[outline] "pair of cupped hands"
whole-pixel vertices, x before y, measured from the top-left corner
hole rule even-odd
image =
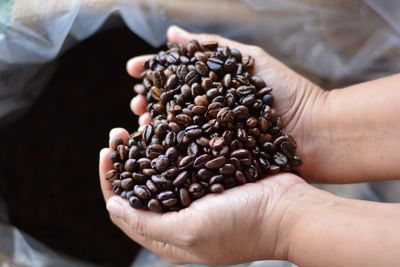
[[[255,58],[254,74],[260,77],[272,88],[275,99],[274,107],[282,120],[282,131],[292,135],[298,144],[297,153],[305,162],[299,169],[299,176],[289,173],[281,173],[268,176],[256,182],[230,189],[221,194],[210,194],[192,203],[189,207],[177,212],[170,212],[162,214],[131,208],[126,200],[114,195],[111,185],[104,177],[105,173],[113,167],[108,157],[110,148],[101,149],[99,167],[101,187],[111,219],[119,228],[135,241],[171,262],[178,263],[227,264],[246,262],[263,259],[288,259],[291,236],[302,213],[306,208],[310,197],[316,189],[305,181],[319,181],[323,172],[323,162],[318,156],[314,135],[325,109],[324,104],[329,94],[316,85],[293,71],[258,47],[244,44],[210,34],[194,34],[173,26],[168,29],[167,36],[169,42],[186,44],[193,39],[200,41],[218,41],[219,45],[225,45],[239,49],[243,53]],[[146,111],[146,98],[139,95],[132,99],[131,104],[132,112],[139,116],[139,123],[142,127],[152,119]],[[144,68],[142,63],[152,55],[144,55],[128,60],[127,71],[132,76],[138,79]],[[125,129],[117,128],[110,131],[110,142],[119,137],[127,144],[129,134]]]

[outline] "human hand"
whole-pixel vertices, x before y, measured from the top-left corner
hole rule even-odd
[[[200,42],[213,40],[218,41],[219,45],[226,45],[240,50],[243,55],[249,55],[255,58],[254,74],[263,79],[273,89],[272,93],[275,99],[274,105],[277,115],[281,117],[282,121],[281,127],[283,132],[292,135],[298,144],[297,153],[303,160],[304,164],[298,168],[300,174],[305,177],[315,177],[314,170],[318,159],[315,154],[316,148],[314,135],[318,126],[320,112],[323,108],[323,105],[326,93],[316,85],[293,71],[268,54],[259,47],[247,45],[224,38],[216,35],[206,34],[192,34],[174,26],[169,28],[167,35],[169,41],[175,43],[187,44],[191,39],[196,39]],[[134,113],[139,116],[139,125],[143,126],[151,121],[151,116],[146,111],[146,98],[141,95],[136,95],[131,102],[131,108]],[[133,58],[127,62],[127,72],[135,78],[139,78],[144,69],[143,64],[152,55],[146,55]]]
[[[249,183],[226,191],[222,194],[210,194],[194,202],[188,207],[178,212],[170,212],[162,214],[131,208],[126,200],[114,195],[111,184],[105,180],[105,173],[114,167],[108,156],[111,150],[106,148],[101,151],[100,158],[100,176],[101,186],[112,221],[132,239],[171,262],[178,263],[229,264],[264,259],[287,259],[287,253],[289,236],[296,220],[292,211],[300,210],[296,206],[301,205],[300,197],[312,188],[300,178],[289,173],[275,175],[254,183]],[[126,130],[120,128],[110,131],[110,144],[119,137],[127,145],[129,135]]]

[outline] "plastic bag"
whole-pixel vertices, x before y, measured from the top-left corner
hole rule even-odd
[[[7,210],[4,203],[0,198],[0,267],[14,266],[19,267],[27,266],[32,267],[51,267],[55,266],[64,267],[94,267],[95,265],[88,264],[56,253],[47,247],[21,231],[15,227],[7,224]]]

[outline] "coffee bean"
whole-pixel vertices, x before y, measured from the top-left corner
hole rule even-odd
[[[162,192],[157,195],[157,199],[161,201],[166,200],[172,198],[176,197],[175,196],[174,192],[170,191],[164,191]]]
[[[234,173],[236,169],[234,165],[227,163],[229,164],[226,164],[219,169],[220,174],[225,175],[229,175]]]
[[[211,155],[207,154],[203,154],[203,155],[197,157],[194,161],[193,166],[196,168],[200,168],[204,167],[206,163],[210,161],[213,157]]]
[[[141,200],[146,200],[150,198],[151,197],[151,193],[150,192],[145,186],[135,185],[133,190],[136,197],[137,197]]]
[[[150,142],[151,139],[154,133],[154,128],[152,124],[151,123],[147,124],[144,128],[143,133],[143,138],[146,142]]]
[[[201,43],[201,46],[203,50],[216,50],[218,46],[218,42],[214,41],[206,41]]]
[[[198,176],[200,180],[204,181],[208,179],[210,179],[213,174],[213,171],[208,169],[203,168],[201,169],[197,172],[197,178]]]
[[[156,212],[160,212],[162,211],[162,207],[160,202],[156,199],[152,198],[153,199],[150,199],[147,205],[147,208],[151,211]]]
[[[230,109],[229,107],[225,107],[220,110],[219,111],[217,114],[217,120],[223,123],[232,122],[233,122],[234,118],[234,114],[233,113]]]
[[[145,176],[143,174],[135,172],[133,172],[131,177],[133,181],[137,182],[138,183],[143,183],[141,182],[145,181]]]
[[[224,64],[224,63],[221,59],[214,57],[212,57],[207,60],[207,65],[209,69],[216,72],[220,72],[221,71]]]
[[[162,204],[167,207],[171,207],[175,205],[177,203],[177,199],[175,198],[172,198],[162,201]]]
[[[233,114],[235,118],[235,119],[239,120],[246,119],[248,118],[250,114],[248,108],[246,106],[240,105],[232,109]]]
[[[183,157],[179,162],[178,166],[180,170],[186,170],[192,166],[193,165],[194,157],[195,156],[188,156],[190,155]]]
[[[221,175],[216,175],[212,176],[209,180],[209,184],[211,185],[215,183],[221,183],[223,180],[223,176]]]
[[[231,152],[230,156],[233,157],[235,157],[239,159],[248,158],[251,156],[249,151],[246,149],[238,149]]]
[[[188,207],[191,203],[192,201],[189,193],[187,189],[183,188],[182,187],[179,191],[179,198],[181,203],[183,207]]]
[[[157,174],[157,171],[153,169],[144,169],[143,168],[142,173],[146,178],[149,178],[153,175]]]
[[[280,145],[281,152],[287,157],[289,158],[293,158],[295,153],[295,146],[291,142],[285,141],[280,144]]]
[[[221,184],[217,183],[212,185],[211,184],[210,191],[213,193],[222,193],[224,191],[224,187]]]
[[[189,176],[189,175],[188,171],[184,171],[182,172],[174,179],[173,184],[174,186],[178,187],[184,184],[187,180]]]
[[[285,166],[288,162],[288,161],[287,157],[283,154],[279,152],[276,152],[273,157],[274,161],[277,165],[281,167]]]
[[[221,167],[225,164],[226,160],[227,159],[223,156],[221,156],[216,158],[215,158],[207,162],[205,165],[208,169],[217,169]]]
[[[185,77],[185,83],[189,85],[191,85],[196,82],[197,82],[200,77],[198,73],[194,70],[190,71],[189,72]]]
[[[203,190],[202,186],[198,183],[192,183],[189,187],[189,191],[190,193],[194,193],[203,191]]]
[[[272,106],[274,102],[274,97],[272,95],[268,94],[264,95],[262,98],[263,104],[270,106]]]
[[[146,186],[152,194],[157,194],[159,190],[155,183],[151,180],[147,180],[146,182]]]
[[[163,87],[166,82],[166,77],[163,71],[155,71],[153,74],[153,83],[155,86],[160,88]]]
[[[140,199],[135,196],[132,196],[129,198],[129,202],[130,206],[136,209],[141,209],[143,206],[142,201],[141,203]]]
[[[176,116],[176,119],[177,123],[178,123],[184,126],[189,126],[192,122],[192,118],[187,115],[183,114],[180,114]]]
[[[109,170],[109,171],[105,173],[105,179],[111,182],[112,182],[118,178],[118,174],[116,170],[114,168],[113,170]]]
[[[170,159],[166,156],[165,155],[161,155],[156,159],[155,168],[158,172],[162,172],[166,170],[170,165],[171,163]]]
[[[121,187],[125,190],[129,190],[133,188],[134,184],[133,180],[131,178],[127,178],[122,180],[121,181]]]
[[[202,95],[198,96],[196,96],[194,100],[195,105],[200,106],[208,106],[209,103],[207,97],[208,96]]]
[[[168,159],[172,162],[176,161],[179,155],[179,153],[177,149],[178,148],[173,147],[169,147],[171,148],[168,148],[165,154]]]

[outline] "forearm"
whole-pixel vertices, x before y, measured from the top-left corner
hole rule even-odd
[[[312,160],[315,167],[309,180],[340,183],[400,178],[400,75],[396,75],[385,78],[341,89],[331,91],[325,98],[321,110],[316,116],[316,128],[311,137],[316,147],[309,148],[314,150]]]
[[[302,207],[294,205],[296,209],[294,219],[295,223],[289,239],[288,259],[301,266],[400,266],[400,255],[397,251],[400,247],[400,232],[398,228],[400,221],[400,204],[385,204],[339,198],[316,188],[312,194],[305,195],[300,203]]]

